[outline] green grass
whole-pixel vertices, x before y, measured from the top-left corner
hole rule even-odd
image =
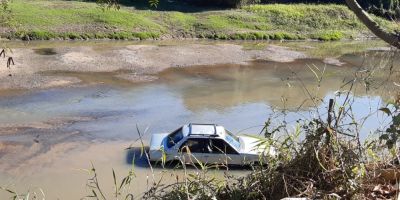
[[[358,21],[353,13],[346,6],[336,5],[309,5],[301,4],[289,5],[275,4],[246,6],[241,9],[231,10],[193,12],[187,13],[175,11],[139,10],[131,6],[122,6],[120,10],[102,10],[100,6],[91,2],[52,0],[14,0],[10,2],[11,20],[6,22],[1,21],[0,25],[9,30],[1,33],[3,37],[13,38],[46,40],[54,38],[67,39],[97,39],[106,38],[127,40],[134,39],[156,39],[162,36],[183,37],[194,37],[227,40],[264,40],[268,39],[281,40],[315,39],[322,40],[339,40],[343,38],[356,38],[361,35],[371,35],[364,25]],[[397,29],[396,25],[380,18],[376,18],[379,23],[391,30]],[[1,13],[1,19],[7,19],[7,13]]]
[[[15,23],[18,27],[19,24],[28,28],[54,29],[77,25],[82,26],[88,26],[103,25],[128,30],[134,27],[143,30],[162,30],[163,27],[148,18],[144,12],[139,13],[137,12],[133,12],[125,8],[118,10],[111,9],[103,11],[99,6],[93,3],[66,1],[32,1],[16,0],[11,3],[10,7],[13,13]]]
[[[168,13],[164,15],[165,19],[165,20],[169,26],[174,27],[176,27],[186,31],[188,31],[192,30],[197,20],[196,16],[179,12],[168,12]]]
[[[326,32],[319,33],[313,36],[312,37],[312,38],[325,41],[330,41],[339,40],[343,38],[344,36],[342,32],[340,31],[324,31]]]

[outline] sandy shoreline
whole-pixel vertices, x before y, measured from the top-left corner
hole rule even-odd
[[[134,82],[152,81],[158,77],[154,76],[159,72],[171,67],[184,67],[200,65],[229,64],[242,64],[254,60],[267,60],[279,62],[288,62],[302,58],[307,58],[306,54],[302,52],[292,50],[286,47],[274,45],[268,45],[264,48],[255,50],[253,49],[246,49],[242,46],[237,44],[185,44],[183,45],[130,45],[106,48],[86,46],[42,48],[38,49],[32,48],[19,48],[13,49],[13,53],[9,54],[14,58],[15,65],[8,69],[5,66],[0,69],[0,90],[27,89],[40,89],[65,86],[76,84],[82,82],[79,78],[71,76],[51,75],[42,72],[56,71],[61,72],[114,72],[113,75],[117,78]],[[7,60],[3,60],[4,66]],[[11,72],[12,76],[8,76]]]

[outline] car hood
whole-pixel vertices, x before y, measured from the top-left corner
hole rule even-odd
[[[266,154],[268,150],[267,150],[262,146],[258,146],[259,142],[260,141],[256,138],[251,137],[247,136],[239,136],[240,146],[240,153],[245,154],[254,154],[258,155],[262,154]],[[269,154],[271,155],[275,155],[275,151],[273,147],[272,146],[269,150]]]
[[[164,138],[165,138],[170,134],[168,133],[156,133],[158,134],[153,134],[151,137],[150,144],[149,146],[150,150],[159,150],[163,143]]]

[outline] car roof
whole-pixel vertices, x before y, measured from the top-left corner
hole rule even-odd
[[[192,123],[185,125],[182,127],[182,131],[185,136],[195,135],[196,136],[216,137],[221,137],[225,134],[225,130],[224,127],[220,126],[219,126],[216,124],[205,124]]]
[[[222,139],[224,140],[231,145],[235,149],[237,150],[241,147],[234,144],[229,140],[225,140],[227,133],[224,127],[216,124],[198,124],[193,123],[182,126],[182,132],[184,136],[184,137],[205,138],[211,138],[209,137]]]

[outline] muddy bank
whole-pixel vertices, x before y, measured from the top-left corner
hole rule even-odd
[[[242,46],[237,44],[185,44],[183,45],[134,45],[118,46],[114,47],[84,46],[41,48],[15,48],[11,54],[15,61],[15,65],[8,69],[5,66],[0,69],[0,90],[13,89],[23,89],[44,88],[65,86],[82,83],[82,78],[72,75],[69,76],[61,73],[52,74],[48,72],[92,72],[96,73],[109,72],[114,72],[111,75],[117,79],[135,82],[151,81],[157,79],[154,75],[161,71],[171,67],[185,67],[197,65],[232,64],[243,64],[249,61],[256,60],[268,60],[280,62],[289,62],[301,58],[306,58],[305,53],[292,50],[286,47],[274,45],[268,45],[261,49],[246,49]]]

